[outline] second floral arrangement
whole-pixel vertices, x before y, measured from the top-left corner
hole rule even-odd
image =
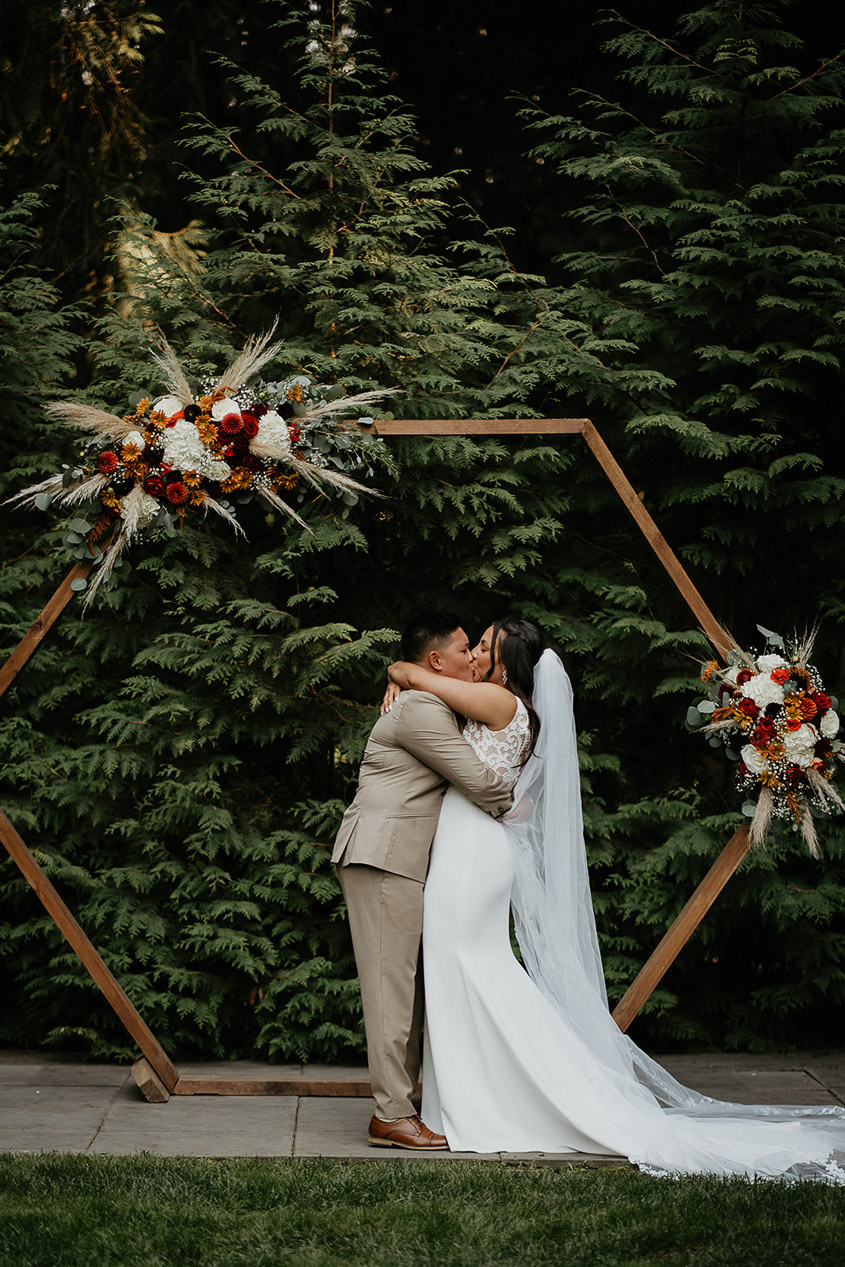
[[[842,759],[845,747],[837,737],[841,725],[835,699],[825,692],[818,670],[810,663],[813,641],[812,635],[788,645],[779,635],[760,628],[774,650],[755,656],[734,648],[723,668],[714,660],[704,666],[701,677],[707,686],[707,696],[689,709],[687,724],[710,737],[713,746],[724,747],[737,764],[737,784],[749,797],[742,809],[751,819],[752,840],[763,842],[774,818],[790,822],[801,833],[813,857],[819,854],[813,812],[827,814],[834,808],[845,809],[845,805],[834,784],[837,759]]]

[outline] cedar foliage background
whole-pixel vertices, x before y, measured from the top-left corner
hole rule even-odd
[[[348,5],[299,12],[281,3],[175,9],[162,19],[116,0],[90,13],[35,5],[19,18],[23,51],[39,36],[54,48],[29,113],[3,99],[11,139],[1,227],[13,262],[2,283],[3,374],[11,405],[3,431],[2,495],[73,455],[71,438],[40,420],[39,402],[71,391],[118,410],[137,389],[156,390],[146,351],[157,323],[199,375],[279,315],[289,367],[356,387],[400,386],[393,412],[406,417],[591,415],[714,610],[746,645],[757,642],[755,621],[786,632],[823,613],[817,660],[830,690],[841,680],[843,542],[841,473],[843,82],[835,48],[803,47],[791,32],[796,6],[711,6],[662,21],[656,36],[620,17],[580,38],[604,47],[604,95],[544,92],[496,108],[524,127],[513,167],[533,180],[532,218],[547,225],[539,264],[537,238],[486,228],[483,182],[426,163],[413,114],[393,93],[369,29],[391,46],[384,15]],[[252,515],[247,546],[196,528],[136,551],[132,576],[80,618],[70,610],[8,698],[2,719],[3,803],[162,1042],[172,1053],[339,1060],[363,1049],[353,964],[329,852],[403,618],[424,601],[454,602],[472,635],[506,608],[535,619],[563,651],[576,686],[594,893],[611,995],[618,998],[739,820],[729,772],[682,725],[706,644],[578,440],[389,440],[393,462],[376,479],[391,500],[362,502],[347,519],[326,502],[305,505],[314,535]],[[845,980],[843,829],[830,819],[822,863],[812,862],[787,835],[747,861],[636,1026],[640,1041],[738,1047],[838,1042]],[[0,1023],[0,1040],[125,1056],[131,1047],[9,861],[4,861],[0,948],[15,986]],[[11,650],[69,564],[45,516],[6,516],[0,590],[4,646]],[[87,101],[58,102],[81,49],[88,49]],[[57,158],[55,118],[68,111],[80,125]],[[158,111],[194,110],[177,136]]]

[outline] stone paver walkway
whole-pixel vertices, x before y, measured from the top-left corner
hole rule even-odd
[[[366,1133],[373,1101],[360,1098],[289,1096],[172,1096],[167,1104],[148,1104],[139,1093],[127,1066],[80,1063],[71,1058],[7,1050],[0,1053],[0,1152],[65,1152],[119,1156],[146,1153],[162,1156],[345,1158],[367,1160],[444,1161],[480,1155],[449,1153],[421,1155],[367,1146]],[[845,1050],[774,1055],[724,1054],[657,1057],[678,1080],[712,1097],[746,1103],[845,1104]],[[179,1064],[181,1076],[279,1076],[279,1067],[248,1062]],[[483,1161],[506,1163],[524,1160],[553,1164],[620,1165],[623,1159],[572,1154],[501,1154],[485,1155]],[[360,1069],[333,1070],[295,1066],[296,1072],[322,1078],[345,1074],[363,1076]]]

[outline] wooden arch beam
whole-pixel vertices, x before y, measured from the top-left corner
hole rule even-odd
[[[0,838],[3,844],[144,1055],[132,1069],[137,1082],[148,1100],[166,1100],[170,1094],[266,1094],[369,1095],[369,1087],[364,1082],[321,1082],[278,1079],[242,1081],[201,1078],[182,1079],[6,815],[0,809]],[[583,418],[509,420],[385,420],[363,429],[388,437],[580,435],[717,652],[725,657],[732,643],[727,632],[713,615],[590,419]],[[736,832],[612,1013],[620,1028],[625,1032],[749,850],[751,835],[745,826]],[[85,562],[71,569],[27,633],[0,669],[0,698],[8,689],[75,594],[72,582],[87,575],[92,565]]]

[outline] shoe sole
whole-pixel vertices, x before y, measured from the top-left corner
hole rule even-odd
[[[375,1138],[368,1135],[368,1144],[374,1146],[392,1148],[399,1148],[408,1151],[424,1151],[428,1152],[441,1151],[449,1151],[448,1145],[439,1146],[431,1145],[421,1145],[403,1144],[390,1140]]]

